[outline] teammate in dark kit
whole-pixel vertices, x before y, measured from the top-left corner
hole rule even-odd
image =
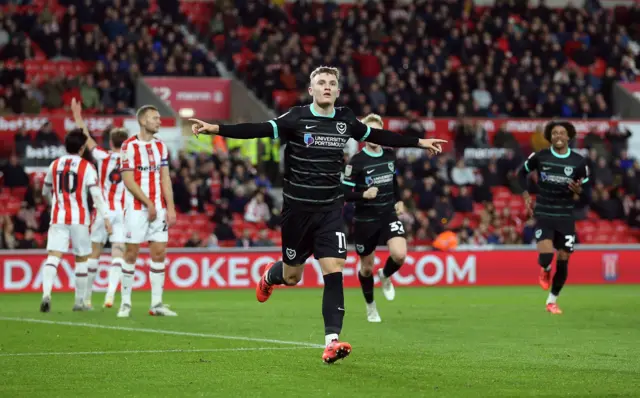
[[[214,125],[195,119],[192,128],[194,134],[217,134],[227,137],[246,139],[264,137],[280,138],[286,145],[284,160],[286,165],[284,177],[282,223],[282,251],[283,261],[268,265],[256,288],[257,301],[264,302],[270,297],[275,285],[295,285],[300,281],[306,260],[312,253],[319,262],[324,276],[324,289],[322,310],[325,327],[325,349],[322,360],[329,364],[347,356],[351,350],[351,345],[337,340],[342,328],[344,313],[343,271],[347,250],[342,211],[344,196],[340,179],[343,165],[343,150],[349,138],[395,147],[420,147],[436,153],[441,153],[440,143],[445,141],[437,139],[419,139],[379,129],[373,129],[361,123],[350,109],[345,107],[338,108],[334,107],[339,91],[339,72],[337,68],[321,67],[311,72],[309,92],[314,101],[308,106],[294,107],[280,117],[264,123],[249,123],[233,125]]]
[[[358,275],[367,307],[367,318],[369,322],[381,322],[374,299],[374,281],[373,270],[376,246],[383,243],[387,244],[390,254],[383,268],[377,271],[385,298],[392,301],[395,297],[395,291],[390,278],[403,264],[407,253],[404,225],[397,217],[404,212],[404,205],[400,198],[400,194],[396,179],[395,155],[393,151],[385,150],[379,145],[367,141],[363,150],[354,155],[345,169],[343,181],[346,200],[355,202],[354,230],[356,250],[360,258],[360,270]],[[370,113],[361,122],[372,128],[382,128],[383,124],[381,117]]]
[[[556,302],[558,296],[566,281],[568,274],[568,260],[574,249],[575,237],[575,221],[574,210],[587,204],[590,198],[589,171],[585,158],[571,150],[569,143],[576,135],[575,127],[571,123],[557,121],[546,124],[544,132],[545,138],[551,143],[551,147],[530,155],[519,172],[519,182],[526,190],[528,173],[537,171],[539,191],[535,204],[534,215],[536,221],[535,234],[539,256],[538,262],[541,267],[539,282],[543,289],[548,290],[551,284],[551,291],[546,302],[546,310],[553,314],[563,314]],[[551,281],[551,266],[555,248],[558,253],[556,263],[556,271]],[[525,191],[524,195],[527,206],[530,210],[531,200],[529,194]]]

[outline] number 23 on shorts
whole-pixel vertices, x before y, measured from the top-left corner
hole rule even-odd
[[[572,249],[574,249],[573,248],[575,241],[575,235],[565,235],[565,247]]]

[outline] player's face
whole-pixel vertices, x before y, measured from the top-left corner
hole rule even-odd
[[[158,111],[152,110],[148,110],[145,114],[141,121],[142,127],[148,132],[152,134],[156,134],[159,130],[161,123],[160,115]]]
[[[558,149],[562,149],[568,146],[569,138],[568,132],[563,126],[557,126],[552,129],[551,135],[551,141],[554,148]]]
[[[321,106],[326,106],[335,104],[335,102],[340,92],[338,82],[336,76],[326,73],[321,73],[314,77],[309,88],[309,94],[312,96],[315,103]]]
[[[380,145],[370,142],[366,142],[366,146],[373,151],[377,151],[380,147]],[[371,128],[382,129],[383,127],[380,123],[374,122],[369,122],[365,124]]]

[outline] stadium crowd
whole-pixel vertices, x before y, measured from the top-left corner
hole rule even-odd
[[[306,88],[310,71],[319,64],[337,65],[344,73],[340,101],[361,115],[374,111],[384,116],[403,116],[411,120],[404,134],[424,134],[415,117],[461,117],[454,130],[455,151],[436,158],[401,157],[398,167],[403,199],[409,212],[402,217],[414,245],[430,244],[441,232],[454,228],[461,243],[482,244],[532,243],[533,222],[522,211],[493,205],[497,186],[517,195],[522,192],[515,182],[515,171],[527,155],[509,131],[500,131],[491,141],[482,126],[465,121],[467,116],[560,117],[610,117],[612,85],[618,80],[635,81],[639,48],[632,39],[638,32],[632,22],[640,18],[640,6],[634,6],[622,14],[603,10],[592,0],[585,9],[570,7],[557,12],[543,5],[529,9],[520,2],[497,1],[493,9],[474,8],[472,2],[420,0],[404,5],[399,2],[358,2],[353,6],[340,6],[333,2],[313,3],[301,0],[283,8],[270,1],[218,2],[206,31],[217,50],[215,57],[184,34],[176,22],[182,20],[175,1],[153,2],[174,12],[155,12],[146,0],[102,2],[64,0],[62,13],[50,9],[17,11],[10,7],[0,17],[0,54],[6,63],[0,62],[0,115],[38,112],[67,107],[73,97],[79,97],[90,112],[129,114],[135,101],[134,81],[142,74],[217,76],[216,57],[232,67],[262,99],[272,104],[278,92],[286,92],[288,100],[274,102],[280,111],[291,105],[308,103]],[[272,186],[277,178],[237,149],[210,155],[182,153],[172,161],[172,177],[178,210],[183,214],[201,214],[210,221],[208,235],[191,235],[186,245],[215,247],[227,241],[240,247],[277,245],[279,210]],[[625,151],[630,132],[613,129],[603,138],[591,133],[584,140],[594,178],[593,210],[604,220],[625,220],[632,227],[640,228],[640,165]],[[2,167],[4,192],[16,193],[22,201],[15,213],[3,215],[0,244],[5,248],[41,246],[49,217],[37,181],[27,176],[17,157],[13,157]],[[53,60],[79,60],[91,62],[92,71],[86,75],[28,79],[23,64],[38,52]],[[39,132],[19,131],[14,139],[18,156],[27,145],[57,145],[61,142],[48,123]],[[478,163],[464,158],[466,148],[505,148],[505,156]],[[531,140],[535,151],[546,145],[539,132]],[[350,220],[354,211],[347,205],[344,218]]]
[[[147,0],[117,1],[111,3],[88,1],[67,1],[68,5],[63,15],[55,14],[47,5],[37,14],[32,8],[20,13],[13,8],[0,15],[0,57],[8,64],[0,63],[0,115],[27,113],[34,114],[55,109],[68,108],[72,98],[82,98],[83,106],[90,113],[130,115],[133,111],[136,80],[142,75],[165,76],[217,76],[218,72],[210,52],[201,49],[182,32],[172,16],[150,11]],[[35,48],[51,61],[85,61],[91,66],[89,74],[74,76],[60,74],[49,77],[38,76],[28,81],[24,61],[35,57]]]
[[[476,116],[491,117],[610,117],[612,88],[616,80],[633,81],[639,73],[636,64],[640,48],[631,39],[637,28],[632,24],[640,15],[640,7],[636,5],[623,15],[600,9],[595,0],[589,8],[568,7],[558,12],[549,8],[542,1],[538,7],[528,8],[526,2],[498,0],[493,8],[478,8],[470,1],[358,2],[351,8],[331,2],[314,3],[301,0],[284,10],[268,2],[248,2],[236,9],[228,2],[217,8],[209,32],[222,50],[228,66],[236,69],[261,98],[272,103],[279,92],[288,93],[289,100],[277,104],[282,110],[292,103],[307,103],[306,79],[317,64],[337,65],[344,73],[341,102],[360,114],[377,113],[384,116],[408,116],[416,114],[432,117]]]

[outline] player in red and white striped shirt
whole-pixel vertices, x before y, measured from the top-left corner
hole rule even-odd
[[[126,140],[122,147],[122,177],[128,191],[125,198],[125,216],[126,244],[121,293],[122,297],[122,304],[117,317],[128,317],[131,309],[131,293],[136,262],[140,244],[147,241],[151,252],[150,279],[152,292],[150,314],[155,315],[174,316],[178,315],[162,303],[162,297],[165,275],[165,266],[166,246],[168,239],[168,227],[175,223],[176,217],[173,194],[168,165],[168,152],[166,144],[154,137],[160,127],[160,114],[154,106],[142,106],[137,113],[141,133]]]
[[[113,304],[115,293],[121,279],[121,266],[124,262],[125,233],[124,228],[124,207],[125,189],[120,173],[121,161],[120,152],[122,144],[129,137],[126,129],[112,129],[109,133],[111,151],[106,151],[99,146],[91,136],[81,115],[82,109],[81,103],[74,98],[72,101],[71,108],[76,125],[81,128],[87,139],[87,148],[91,153],[97,164],[99,185],[106,203],[108,218],[112,226],[112,233],[108,235],[105,228],[104,217],[97,213],[91,227],[92,252],[88,260],[88,288],[86,292],[85,305],[91,308],[93,285],[98,268],[100,255],[108,237],[111,244],[111,263],[108,274],[108,285],[104,303],[104,307],[111,308]]]
[[[87,259],[91,251],[89,231],[90,216],[88,204],[88,195],[91,195],[97,212],[104,215],[107,211],[97,184],[97,172],[91,163],[81,157],[86,148],[86,137],[81,130],[74,130],[65,137],[65,146],[68,154],[57,159],[50,165],[44,181],[43,194],[46,198],[51,198],[52,208],[51,223],[48,234],[48,241],[47,245],[48,257],[43,268],[43,297],[40,309],[44,313],[50,311],[52,287],[62,255],[68,251],[70,242],[76,259],[75,270],[75,300],[74,311],[80,311],[88,309],[84,304],[84,299],[86,294],[88,266]],[[110,232],[111,226],[107,219],[105,226]]]

